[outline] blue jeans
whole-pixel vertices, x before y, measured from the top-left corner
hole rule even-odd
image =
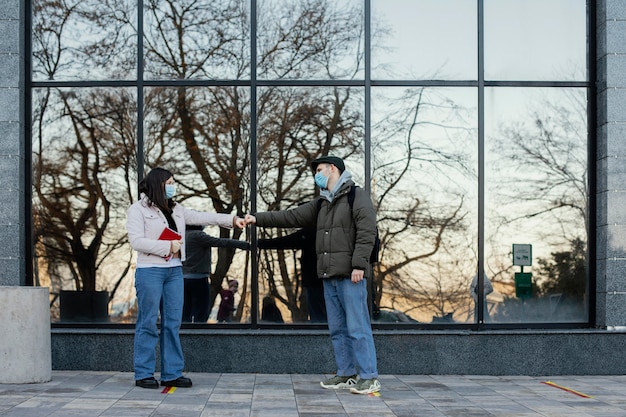
[[[359,376],[364,379],[369,379],[378,377],[376,354],[371,327],[367,301],[367,289],[366,278],[358,283],[354,283],[347,277],[346,279],[324,279],[324,291],[327,314],[327,319],[337,367],[337,376],[349,376],[357,374],[357,367]]]
[[[161,318],[160,352],[161,362],[161,381],[171,381],[183,375],[184,361],[179,335],[182,315],[184,287],[182,271],[182,267],[155,268],[137,268],[135,275],[135,284],[138,306],[138,312],[134,342],[134,367],[136,380],[153,376],[156,365],[156,346],[159,339],[157,324],[160,312]]]

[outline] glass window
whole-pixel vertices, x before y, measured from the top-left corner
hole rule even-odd
[[[109,298],[97,305],[103,309],[99,310],[84,298],[86,310],[78,310],[69,304],[63,305],[64,291],[77,290],[83,292],[82,298],[89,292],[104,291],[110,297],[112,314],[116,320],[127,320],[133,297],[132,281],[125,278],[133,263],[128,249],[125,225],[127,208],[133,200],[130,190],[135,189],[136,101],[133,89],[113,88],[57,89],[33,89],[33,103],[34,115],[32,136],[33,162],[32,182],[33,186],[34,270],[36,283],[50,287],[53,320],[88,321],[108,321],[107,308]]]
[[[382,246],[381,260],[375,267],[375,322],[424,323],[447,323],[471,321],[473,317],[470,302],[469,286],[477,267],[477,157],[476,90],[468,88],[375,88],[373,92],[372,105],[373,195],[378,212],[378,225]]]
[[[363,186],[363,90],[352,88],[270,87],[259,89],[258,130],[258,211],[281,210],[293,208],[312,199],[317,192],[309,162],[319,156],[330,153],[345,158],[346,166],[356,184]],[[310,229],[294,229],[258,228],[259,246],[259,277],[260,301],[269,296],[265,303],[273,301],[281,312],[284,322],[320,321],[319,317],[312,316],[309,310],[319,306],[319,284],[316,280],[316,271],[304,270],[305,267],[315,268],[315,262],[307,258],[311,253],[310,241],[298,244],[294,243],[294,232],[305,238]],[[311,301],[317,296],[318,303],[310,306],[307,301]],[[259,317],[263,318],[262,303]]]
[[[585,0],[485,0],[485,80],[574,80],[583,81],[587,79],[586,6]]]
[[[241,0],[203,0],[191,2],[187,1],[178,2],[158,0],[152,0],[146,3],[144,10],[144,27],[145,79],[184,79],[205,80],[228,79],[245,79],[250,77],[250,59],[249,2]]]
[[[259,79],[363,79],[363,49],[364,23],[362,2],[354,0],[327,1],[323,0],[302,1],[282,0],[264,0],[259,3],[258,17],[257,62],[257,71]]]
[[[495,290],[488,300],[494,304],[492,317],[495,322],[582,322],[587,320],[586,299],[587,246],[589,241],[588,218],[588,175],[586,115],[587,94],[585,89],[491,88],[486,90],[485,183],[486,195],[485,212],[486,270]],[[531,252],[524,251],[526,263],[513,260],[513,244],[530,245]]]
[[[37,1],[33,2],[32,41],[32,78],[37,81],[56,80],[97,80],[110,79],[114,80],[136,78],[137,48],[136,19],[137,9],[135,0],[115,0],[104,2],[95,0],[65,2]]]
[[[247,88],[227,87],[173,87],[169,88],[147,88],[145,96],[145,172],[154,167],[165,167],[173,173],[177,184],[176,201],[188,208],[196,210],[241,215],[248,210],[250,190],[249,160],[250,154],[249,93]],[[221,298],[220,291],[228,289],[228,281],[236,279],[238,284],[233,313],[228,322],[245,322],[250,320],[250,309],[249,252],[236,245],[232,240],[246,241],[245,231],[223,229],[216,226],[210,226],[202,230],[207,234],[221,240],[213,245],[210,284],[210,292],[206,295],[211,314],[207,321],[215,323]]]
[[[381,79],[420,80],[477,80],[477,6],[475,1],[459,0],[393,0],[372,0],[372,78],[377,80]]]
[[[483,0],[481,8],[476,0],[371,0],[371,10],[364,0],[211,0],[183,1],[87,0],[70,2],[34,2],[32,24],[32,174],[35,283],[50,286],[52,320],[132,323],[136,316],[134,281],[135,255],[126,238],[126,210],[137,198],[138,177],[155,167],[165,167],[175,174],[178,202],[191,209],[242,215],[252,210],[290,210],[318,195],[308,164],[324,153],[342,156],[355,184],[368,188],[377,211],[381,250],[370,279],[372,319],[379,326],[478,324],[479,315],[489,324],[586,322],[587,312],[588,219],[587,91],[587,2],[583,0]],[[210,278],[188,283],[184,317],[186,323],[299,324],[324,322],[311,247],[284,242],[307,232],[299,229],[257,228],[258,254],[251,253],[252,227],[241,231],[208,226],[198,230],[210,238]],[[104,305],[104,316],[72,316],[62,307],[70,291],[105,293],[105,299],[78,298],[77,305]],[[224,320],[219,307],[236,285],[233,301]],[[484,294],[476,295],[478,265],[484,265]],[[484,57],[479,54],[479,34],[484,33]],[[141,43],[137,41],[137,27],[143,27]]]

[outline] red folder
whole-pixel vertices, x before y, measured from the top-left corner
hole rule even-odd
[[[182,235],[172,229],[168,227],[165,227],[162,232],[158,239],[161,240],[180,240],[182,239]]]
[[[169,227],[165,227],[160,235],[158,239],[161,240],[165,240],[169,241],[176,240],[180,240],[182,239],[182,235],[177,232]],[[171,259],[171,254],[164,257],[165,260],[168,261]]]

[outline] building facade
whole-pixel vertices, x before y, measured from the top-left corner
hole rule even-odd
[[[125,1],[117,11],[103,10],[117,42],[93,20],[73,20],[64,34],[58,25],[59,10],[41,10],[39,2],[0,1],[0,53],[3,57],[0,73],[1,191],[0,213],[3,253],[0,286],[48,285],[55,294],[72,286],[50,277],[73,275],[48,259],[61,257],[52,237],[59,232],[50,208],[63,201],[49,198],[79,176],[72,175],[72,164],[79,160],[89,167],[121,160],[110,173],[94,170],[108,180],[97,183],[106,191],[128,188],[131,199],[137,180],[152,166],[176,163],[166,154],[189,155],[192,165],[176,164],[189,204],[203,207],[200,198],[211,199],[212,209],[236,213],[290,207],[314,195],[305,162],[329,150],[344,156],[355,178],[372,192],[388,240],[374,278],[373,305],[397,318],[384,321],[373,315],[380,373],[567,374],[624,373],[621,349],[626,338],[626,283],[621,272],[624,261],[622,156],[626,95],[626,5],[625,1],[443,2],[429,10],[429,2],[402,2],[403,10],[393,10],[378,1],[355,1],[318,15],[320,32],[311,31],[313,19],[300,26],[283,16],[284,27],[272,25],[272,2],[236,2],[240,7],[204,10],[221,25],[223,38],[199,36],[183,55],[164,58],[172,41],[156,22],[167,22],[168,12]],[[249,286],[235,325],[204,324],[184,326],[183,339],[189,370],[222,372],[333,372],[331,348],[324,326],[307,323],[301,302],[287,303],[291,317],[285,326],[260,321],[260,298],[290,299],[298,296],[269,283],[282,264],[295,271],[297,263],[256,250],[256,230],[244,237],[219,233],[223,237],[251,239],[253,260],[233,252],[222,258],[242,269],[222,269],[218,259],[214,275],[245,274]],[[132,369],[132,325],[122,320],[75,322],[59,319],[51,298],[53,368],[58,369]],[[226,165],[223,177],[202,176],[202,167],[219,171],[220,161],[204,165],[195,161],[212,154],[209,137],[221,145],[223,138],[243,137],[239,164]],[[132,274],[103,287],[79,272],[74,289],[116,290],[132,283]],[[466,291],[475,270],[477,294],[492,285],[494,294],[472,300]],[[70,147],[58,147],[71,131],[100,133],[96,144],[88,134],[76,133]],[[524,291],[524,267],[532,271],[530,297]],[[192,21],[185,28],[192,32],[210,24]],[[320,39],[336,40],[334,50],[315,42]],[[281,194],[275,184],[300,184]],[[228,172],[245,181],[230,187]],[[395,236],[404,221],[413,232]],[[228,112],[202,111],[226,103]],[[347,21],[362,22],[347,30],[338,30]],[[415,257],[409,273],[399,265]],[[129,118],[116,126],[110,114]],[[144,42],[133,41],[133,31],[144,34]],[[219,50],[203,61],[201,50]],[[129,135],[130,152],[119,157]],[[430,240],[439,244],[408,250]],[[395,206],[382,196],[393,192]],[[278,287],[292,288],[285,276]],[[460,281],[437,280],[458,274]],[[315,2],[311,12],[329,5]],[[234,126],[229,115],[245,121]],[[228,35],[241,26],[241,37]],[[58,45],[44,35],[58,35]],[[111,224],[121,219],[111,210]],[[99,271],[116,268],[104,262]],[[443,36],[455,27],[457,36]]]

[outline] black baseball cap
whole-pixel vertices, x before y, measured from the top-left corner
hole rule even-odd
[[[323,156],[312,161],[311,166],[312,169],[315,174],[317,167],[320,163],[326,163],[334,165],[338,168],[341,174],[345,169],[345,165],[342,159],[338,157],[334,156]]]

